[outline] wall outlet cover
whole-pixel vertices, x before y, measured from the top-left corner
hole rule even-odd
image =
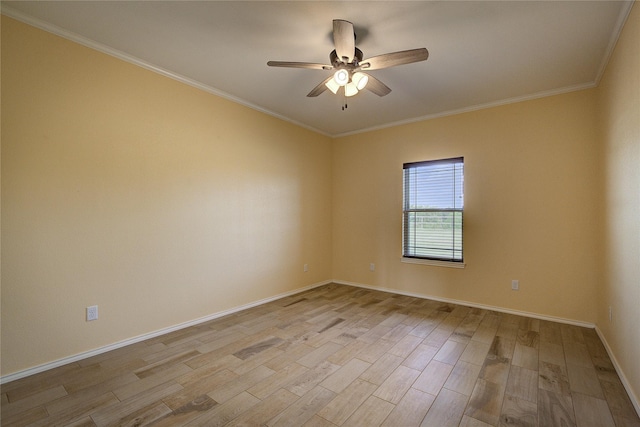
[[[86,320],[89,321],[97,320],[98,318],[98,307],[99,306],[96,305],[87,307],[86,312]]]

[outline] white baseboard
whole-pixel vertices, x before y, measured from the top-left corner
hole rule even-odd
[[[97,355],[129,345],[175,331],[199,324],[251,308],[322,286],[333,282],[329,280],[320,282],[301,288],[228,309],[199,318],[131,338],[101,347],[36,366],[0,377],[0,384],[4,384],[19,379]]]
[[[596,326],[595,330],[598,335],[603,343],[607,352],[622,383],[639,417],[640,415],[640,401],[639,397],[635,394],[632,388],[630,383],[624,374],[617,360],[604,335],[600,329]]]
[[[579,321],[570,319],[562,318],[523,311],[508,309],[500,307],[487,305],[461,300],[440,297],[431,295],[408,292],[392,288],[376,287],[364,284],[339,280],[333,280],[334,283],[381,291],[386,292],[413,297],[461,305],[505,313],[523,316],[577,326],[589,328],[596,328],[593,323]]]

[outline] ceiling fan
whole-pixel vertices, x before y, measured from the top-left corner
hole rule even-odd
[[[363,71],[370,71],[427,60],[429,54],[427,48],[421,48],[395,52],[379,55],[363,60],[363,52],[355,46],[355,35],[352,22],[336,19],[333,22],[333,37],[335,48],[329,55],[330,65],[302,62],[268,61],[267,66],[328,70],[336,70],[334,74],[320,83],[307,94],[308,97],[316,97],[328,89],[337,94],[340,89],[344,87],[344,96],[349,97],[355,95],[361,90],[367,89],[379,96],[384,96],[390,93],[391,89],[379,80]]]

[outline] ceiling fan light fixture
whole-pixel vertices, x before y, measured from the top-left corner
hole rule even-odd
[[[331,78],[325,84],[325,85],[333,94],[337,94],[337,92],[341,86],[337,83],[336,83],[335,79]]]
[[[350,82],[346,85],[345,86],[345,95],[346,97],[350,97],[355,95],[358,93],[358,89],[355,83],[351,82]]]
[[[369,79],[367,75],[363,73],[359,72],[355,72],[352,77],[352,81],[355,85],[358,90],[363,90],[367,84]]]
[[[340,86],[345,86],[349,81],[349,72],[345,69],[339,69],[334,75],[333,81]]]

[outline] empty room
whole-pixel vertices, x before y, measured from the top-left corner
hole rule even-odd
[[[289,1],[93,1],[87,2],[1,1],[1,208],[0,425],[5,426],[569,426],[640,426],[640,5],[633,1]]]

